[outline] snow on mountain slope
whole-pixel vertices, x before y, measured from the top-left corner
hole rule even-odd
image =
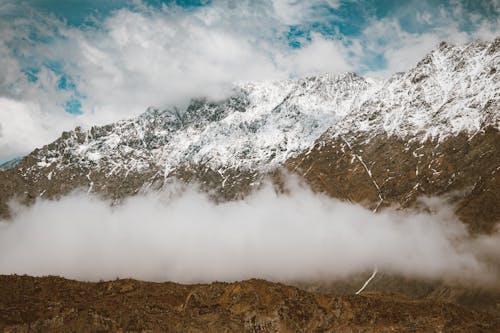
[[[137,118],[102,127],[96,127],[84,132],[79,129],[65,134],[60,142],[39,154],[38,167],[56,164],[60,168],[74,164],[106,168],[111,173],[126,171],[140,171],[148,168],[153,164],[162,168],[166,175],[179,165],[188,163],[199,164],[206,163],[215,168],[220,166],[264,170],[269,170],[284,162],[288,158],[308,148],[325,131],[366,98],[366,93],[371,86],[366,80],[352,73],[338,76],[327,75],[293,81],[250,83],[241,83],[236,86],[234,96],[216,104],[203,100],[194,100],[186,110],[162,110],[150,109]]]
[[[443,138],[463,132],[475,133],[488,124],[499,128],[500,117],[499,106],[500,82],[498,70],[500,59],[500,38],[490,43],[476,42],[461,46],[442,44],[406,73],[399,73],[383,82],[364,78],[352,73],[337,76],[327,75],[302,79],[273,82],[241,83],[235,85],[233,97],[216,103],[201,99],[195,100],[184,110],[175,109],[163,110],[150,109],[139,117],[86,131],[79,129],[65,134],[55,142],[33,154],[37,161],[27,172],[50,165],[58,169],[74,166],[104,171],[108,175],[144,171],[152,168],[160,170],[165,177],[179,166],[192,164],[209,166],[213,169],[227,168],[269,171],[310,147],[328,128],[331,135],[348,134],[376,135],[382,133],[409,139]]]
[[[455,46],[442,42],[440,46],[425,57],[413,68],[407,72],[396,74],[388,80],[356,110],[350,112],[347,118],[329,131],[333,136],[344,133],[357,132],[374,136],[381,133],[420,140],[433,139],[442,140],[448,136],[462,132],[475,133],[481,130],[484,126],[489,125],[500,128],[499,102],[500,96],[500,75],[499,71],[500,57],[500,37],[490,43],[475,42],[461,46]]]

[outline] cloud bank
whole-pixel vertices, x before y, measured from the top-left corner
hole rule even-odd
[[[17,207],[17,213],[12,221],[0,222],[0,274],[60,275],[81,280],[93,280],[131,277],[144,280],[190,282],[230,281],[251,278],[278,280],[336,279],[373,269],[415,277],[494,284],[498,281],[498,267],[500,248],[500,234],[471,239],[464,226],[453,216],[452,209],[433,199],[426,202],[431,212],[399,212],[389,210],[376,214],[362,207],[331,199],[293,184],[288,195],[277,195],[269,185],[244,200],[215,204],[204,195],[192,188],[179,192],[165,192],[134,197],[120,205],[112,207],[108,203],[93,196],[74,194],[57,201],[40,200],[30,208]]]

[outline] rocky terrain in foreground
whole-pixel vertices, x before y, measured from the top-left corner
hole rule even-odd
[[[44,277],[12,276],[0,276],[0,329],[4,332],[105,332],[109,331],[122,332],[468,332],[500,332],[500,319],[489,314],[470,310],[460,305],[432,299],[412,299],[399,294],[368,293],[340,296],[309,292],[291,286],[259,280],[253,280],[231,283],[214,283],[207,285],[184,285],[172,283],[155,283],[127,280],[93,283],[79,282],[56,277]]]

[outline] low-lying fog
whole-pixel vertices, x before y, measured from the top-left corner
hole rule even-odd
[[[58,201],[40,200],[28,208],[14,204],[15,218],[0,224],[0,274],[60,275],[65,277],[83,280],[112,279],[130,277],[144,280],[190,282],[230,281],[251,278],[262,278],[274,280],[337,278],[371,270],[375,267],[383,271],[418,277],[493,283],[498,280],[498,267],[491,264],[500,260],[500,237],[498,232],[493,235],[472,238],[453,214],[452,208],[435,199],[426,199],[430,212],[405,212],[387,209],[380,213],[374,213],[360,206],[339,201],[317,194],[292,182],[290,194],[277,195],[271,186],[266,186],[244,200],[216,204],[192,187],[179,192],[169,191],[133,197],[113,208],[107,201],[80,193],[74,193]]]

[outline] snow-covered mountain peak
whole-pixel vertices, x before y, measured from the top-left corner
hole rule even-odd
[[[450,135],[456,135],[461,132],[475,133],[488,125],[498,126],[499,116],[500,79],[498,71],[500,63],[499,38],[490,43],[475,42],[459,46],[443,43],[420,61],[415,67],[404,73],[397,73],[383,83],[381,87],[368,97],[358,110],[350,112],[346,119],[329,132],[334,135],[356,132],[371,136],[384,133],[405,138],[413,138],[421,140],[432,139],[443,139]]]
[[[232,97],[216,102],[196,98],[184,109],[159,110],[151,108],[139,117],[100,127],[94,127],[88,131],[77,130],[67,133],[54,143],[37,152],[38,167],[53,165],[60,169],[73,166],[106,169],[108,174],[145,170],[153,168],[158,169],[166,176],[181,165],[206,165],[216,170],[222,167],[262,171],[271,170],[288,159],[310,148],[327,129],[332,136],[345,134],[371,136],[383,133],[411,139],[442,138],[464,131],[472,133],[487,125],[498,125],[500,82],[497,72],[500,58],[497,39],[491,43],[473,43],[462,46],[442,44],[406,73],[399,73],[384,81],[366,79],[354,73],[335,75],[328,74],[293,80],[236,83]]]
[[[223,101],[213,102],[203,99],[193,100],[185,110],[175,108],[164,110],[151,108],[136,118],[101,127],[94,127],[88,131],[77,130],[67,134],[58,141],[55,148],[41,151],[39,167],[54,164],[61,168],[74,164],[103,167],[113,172],[147,169],[154,165],[162,169],[166,175],[180,165],[206,163],[214,168],[221,167],[269,170],[311,146],[318,137],[363,101],[365,92],[371,85],[358,75],[349,73],[341,75],[325,75],[295,80],[239,83],[235,85],[234,94]],[[72,157],[63,160],[62,155]]]

